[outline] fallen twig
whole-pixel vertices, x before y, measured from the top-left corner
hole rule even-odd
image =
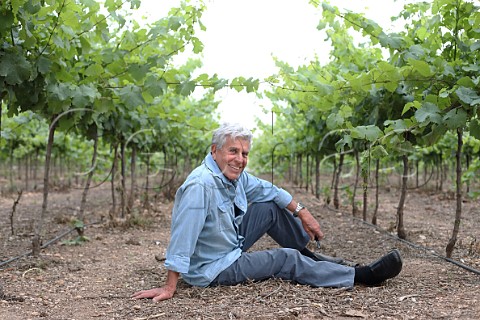
[[[277,289],[272,291],[269,293],[265,295],[262,295],[256,299],[258,300],[268,298],[270,296],[278,292],[282,288],[282,284],[280,284],[280,285]]]
[[[41,269],[36,267],[32,268],[31,268],[27,270],[22,274],[22,278],[24,278],[26,275],[28,273],[35,270],[40,271],[41,271]]]

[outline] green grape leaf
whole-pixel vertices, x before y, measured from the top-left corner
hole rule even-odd
[[[447,128],[443,125],[437,125],[433,127],[432,131],[423,136],[423,139],[428,143],[426,144],[432,145],[437,142],[438,142],[441,137],[444,136],[447,131]]]
[[[446,124],[447,128],[452,129],[456,129],[465,126],[467,119],[467,114],[463,109],[455,108],[457,109],[450,110],[443,118],[444,123]]]
[[[191,41],[193,45],[193,52],[196,54],[198,54],[202,52],[204,48],[204,46],[202,42],[196,37],[192,37],[191,40]]]
[[[49,92],[49,98],[54,100],[61,101],[65,101],[71,97],[71,89],[70,89],[68,84],[62,83],[55,83],[57,84],[52,84],[47,87],[47,91]]]
[[[134,63],[136,64],[130,64],[128,67],[128,71],[135,81],[142,81],[145,77],[149,70],[149,65],[147,64],[138,64]]]
[[[0,10],[0,34],[4,34],[9,33],[12,26],[14,22],[14,15],[12,11],[8,10],[7,12],[5,8],[1,8],[5,10]]]
[[[232,88],[236,90],[237,92],[241,92],[243,89],[243,83],[245,82],[245,78],[243,77],[239,77],[232,79],[232,80],[230,84],[230,88]]]
[[[153,97],[155,97],[163,95],[166,89],[166,86],[161,84],[154,76],[148,76],[145,81],[144,90]],[[163,81],[163,84],[165,84],[165,81]]]
[[[478,72],[476,73],[480,72],[480,66],[476,64],[470,64],[467,66],[462,67],[463,70],[469,72]]]
[[[183,19],[177,16],[172,16],[170,17],[169,18],[169,22],[168,20],[169,27],[171,30],[176,31],[181,27],[181,20]]]
[[[409,59],[408,61],[411,66],[423,76],[425,77],[429,77],[433,75],[433,73],[430,68],[430,65],[425,61],[421,60]]]
[[[228,80],[224,79],[218,79],[213,83],[213,87],[214,91],[217,91],[223,88],[227,85],[228,85]]]
[[[472,119],[470,122],[469,127],[469,131],[472,136],[477,139],[480,140],[480,123],[478,119]]]
[[[378,127],[373,125],[368,125],[370,126],[358,126],[352,129],[351,133],[352,137],[359,139],[364,139],[370,141],[374,141],[381,137],[383,135],[381,130]]]
[[[187,124],[192,127],[196,129],[204,129],[206,126],[207,122],[205,118],[203,117],[192,117],[187,120]]]
[[[98,77],[99,76],[103,73],[104,70],[101,65],[95,63],[86,68],[85,73],[86,76]]]
[[[425,125],[432,122],[439,124],[442,120],[438,106],[434,104],[429,102],[425,102],[415,113],[415,119],[420,123]]]
[[[40,56],[38,60],[37,61],[37,67],[39,72],[43,74],[45,74],[49,72],[51,68],[52,64],[52,61],[48,58],[44,56]]]
[[[178,85],[177,84],[176,90],[175,90],[177,94],[179,94],[183,96],[189,96],[195,89],[196,85],[197,84],[193,81],[188,80],[183,82]]]
[[[387,47],[393,49],[399,49],[403,48],[405,44],[405,39],[404,41],[403,37],[396,33],[386,34],[382,32],[378,37],[380,43],[383,47]]]
[[[402,115],[403,115],[411,109],[412,107],[418,110],[420,107],[421,109],[421,103],[418,101],[414,101],[406,103],[402,111]]]
[[[31,121],[31,119],[30,118],[23,115],[18,115],[20,116],[17,116],[13,119],[15,123],[20,124],[25,124]]]
[[[94,108],[96,112],[101,113],[108,113],[114,110],[115,110],[115,106],[112,100],[113,99],[106,98],[101,99],[95,100],[94,104]]]
[[[3,52],[3,57],[0,51],[0,76],[5,77],[6,82],[11,85],[19,84],[29,79],[32,71],[30,63],[27,60],[24,55],[17,52]]]
[[[405,120],[401,119],[397,120],[386,120],[384,123],[385,127],[388,127],[388,129],[394,131],[398,133],[404,132],[408,129],[408,125]]]
[[[347,146],[351,148],[353,144],[353,140],[351,136],[349,135],[344,135],[340,140],[336,142],[335,146],[337,150],[344,150],[345,146]]]
[[[385,148],[381,145],[376,145],[370,149],[370,155],[375,159],[381,159],[389,155]]]
[[[338,113],[331,113],[327,118],[326,122],[327,126],[328,129],[333,130],[331,129],[336,129],[342,126],[344,122],[344,118]]]
[[[334,87],[328,84],[317,82],[316,81],[315,86],[319,94],[323,96],[329,95],[333,93],[334,91]]]
[[[465,87],[461,86],[455,92],[460,100],[465,103],[471,106],[475,105],[480,104],[480,97],[476,92],[476,91],[470,88]]]
[[[99,96],[98,91],[94,88],[90,86],[85,85],[81,85],[73,89],[72,96],[72,102],[75,107],[79,107],[81,108],[86,107],[92,104],[92,103],[97,96]]]
[[[259,85],[259,80],[257,79],[250,78],[246,80],[245,80],[244,84],[247,92],[249,93],[253,92],[257,90]]]
[[[136,86],[132,85],[128,85],[128,86],[122,88],[118,90],[118,95],[128,108],[134,108],[145,103],[145,102],[141,94],[141,90]]]
[[[470,50],[472,51],[479,50],[480,48],[480,40],[477,40],[477,41],[472,44],[471,43]]]

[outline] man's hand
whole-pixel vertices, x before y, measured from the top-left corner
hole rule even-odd
[[[163,287],[150,289],[151,290],[144,290],[134,293],[132,296],[133,299],[152,298],[154,302],[166,300],[172,298],[176,291],[176,287],[179,277],[179,273],[168,269],[166,283]]]
[[[308,210],[306,207],[299,212],[298,216],[301,220],[303,227],[307,233],[310,237],[311,240],[319,240],[323,239],[324,235],[322,231],[318,222]]]
[[[155,288],[148,290],[144,290],[134,293],[132,296],[133,299],[152,298],[153,302],[156,302],[166,300],[172,298],[175,292],[175,289],[172,290],[169,286],[165,286],[160,288]]]

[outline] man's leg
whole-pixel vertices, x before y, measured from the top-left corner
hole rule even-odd
[[[239,231],[241,235],[245,237],[243,251],[247,251],[258,239],[266,233],[272,237],[279,245],[285,248],[293,248],[299,250],[300,253],[316,261],[326,261],[340,263],[344,260],[336,261],[332,258],[324,255],[323,258],[318,256],[309,250],[306,246],[310,239],[308,235],[305,231],[299,219],[295,218],[287,210],[279,208],[274,202],[266,202],[262,203],[255,203],[250,205],[244,218]]]
[[[354,268],[333,263],[320,261],[315,261],[302,255],[298,250],[286,248],[261,251],[247,253],[243,253],[240,258],[225,270],[221,272],[211,284],[212,286],[221,285],[233,285],[250,281],[259,281],[271,278],[277,278],[315,287],[353,287],[355,272]]]
[[[311,256],[311,252],[306,248],[309,238],[299,220],[295,218],[285,210],[281,209],[273,202],[252,204],[249,208],[239,229],[240,234],[245,237],[243,252],[247,251],[260,237],[267,233],[280,245],[285,248],[290,248],[298,250],[286,250],[295,252],[297,262],[298,257],[302,257],[299,269],[292,273],[291,277],[281,278],[315,286],[331,286],[350,287],[353,282],[369,285],[376,285],[399,274],[402,268],[402,259],[398,250],[394,250],[369,265],[352,267],[326,261]],[[271,263],[272,255],[268,255],[269,259],[262,259],[263,255],[259,252],[260,258],[244,258],[245,252],[240,259],[219,276],[223,281],[228,282],[232,280],[234,284],[248,279],[257,280],[279,275],[270,273],[268,268],[264,268],[267,272],[261,270],[262,260]],[[231,268],[240,273],[236,276],[228,273]],[[322,269],[326,262],[328,267],[324,270],[317,270],[318,266]],[[332,277],[329,282],[324,280],[324,276]],[[278,263],[283,264],[284,260],[278,258]],[[287,270],[290,264],[286,264],[283,270]],[[245,273],[238,271],[245,267]],[[345,285],[345,282],[349,283],[352,279],[351,285]],[[307,275],[302,278],[298,275]],[[279,271],[280,275],[285,274]],[[257,264],[256,259],[260,259]],[[312,263],[315,268],[311,268]],[[224,278],[220,277],[223,273]]]
[[[304,230],[299,219],[295,219],[292,214],[283,209],[279,208],[274,202],[265,202],[263,203],[255,203],[250,205],[239,227],[239,233],[245,238],[243,251],[247,251],[252,245],[266,233],[270,236],[281,246],[285,248],[291,248],[299,250],[304,249],[310,240],[308,235]]]

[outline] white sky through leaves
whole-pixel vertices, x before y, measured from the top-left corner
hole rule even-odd
[[[274,56],[294,67],[308,63],[316,54],[321,60],[327,62],[330,47],[324,40],[324,35],[316,29],[322,13],[309,4],[307,0],[206,0],[207,9],[201,19],[208,31],[196,34],[204,44],[202,72],[212,74],[216,73],[221,77],[229,79],[239,76],[258,78],[262,79],[277,72],[272,57]],[[255,116],[259,117],[264,122],[270,123],[271,115],[261,112],[262,106],[269,110],[269,101],[257,99],[256,94],[238,93],[233,89],[225,88],[218,92],[217,97],[222,101],[219,107],[221,119],[241,122],[252,128],[255,126]],[[337,6],[340,10],[344,9],[360,13],[365,13],[366,17],[375,21],[387,30],[393,29],[390,17],[398,14],[406,3],[413,2],[405,0],[331,0],[331,4]],[[142,0],[141,12],[152,19],[157,19],[166,15],[169,8],[178,4],[179,0]]]

